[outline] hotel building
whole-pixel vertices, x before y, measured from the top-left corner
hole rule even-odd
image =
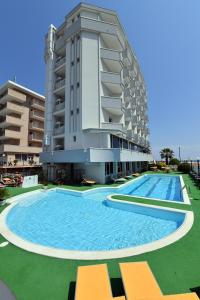
[[[5,168],[20,167],[39,165],[39,154],[42,150],[43,137],[44,133],[44,121],[45,97],[14,82],[9,81],[0,87],[0,167]]]
[[[43,152],[41,158],[49,178],[63,177],[67,180],[78,181],[83,177],[90,177],[101,183],[105,183],[113,177],[127,175],[133,172],[142,170],[152,158],[149,148],[149,135],[147,109],[147,95],[144,80],[137,60],[133,51],[130,46],[116,12],[91,5],[80,3],[66,16],[63,24],[58,29],[51,24],[45,38],[46,86],[45,123],[45,135]]]

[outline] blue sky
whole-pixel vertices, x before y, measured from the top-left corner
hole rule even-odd
[[[179,145],[181,149],[181,156],[186,159],[190,157],[195,158],[200,155],[200,141],[199,137],[200,125],[200,14],[200,0],[101,0],[90,0],[85,2],[112,9],[117,11],[128,38],[138,58],[146,83],[148,91],[149,113],[151,136],[151,144],[155,157],[159,158],[159,152],[162,147],[170,147],[177,153]],[[0,57],[0,85],[9,79],[17,78],[17,82],[44,94],[45,78],[44,49],[44,36],[48,29],[49,24],[53,23],[57,27],[63,22],[65,15],[80,1],[70,0],[36,0],[32,1],[22,0],[10,0],[1,2],[0,34],[1,38]]]

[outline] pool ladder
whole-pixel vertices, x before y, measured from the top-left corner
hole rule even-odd
[[[184,189],[188,190],[189,194],[190,192],[190,187],[185,185],[180,189],[180,196],[182,196],[182,192]]]

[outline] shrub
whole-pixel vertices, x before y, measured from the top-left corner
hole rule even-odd
[[[180,165],[180,161],[176,158],[172,158],[169,163],[171,165],[178,165],[176,166]]]
[[[14,161],[13,160],[15,167],[17,165],[18,161],[16,158]]]
[[[157,168],[161,170],[163,168],[161,167],[166,167],[167,166],[165,162],[159,162],[156,164]]]
[[[190,171],[190,164],[188,163],[180,163],[178,167],[178,171],[179,171],[183,173],[189,173]]]
[[[2,201],[9,196],[9,193],[7,189],[5,188],[0,188],[0,201]]]

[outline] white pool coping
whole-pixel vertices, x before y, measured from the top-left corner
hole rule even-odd
[[[149,243],[138,246],[116,250],[102,251],[87,251],[65,250],[48,247],[36,244],[23,239],[18,236],[11,231],[8,227],[6,223],[6,218],[11,209],[21,200],[29,195],[37,194],[41,192],[41,189],[36,191],[30,192],[17,196],[16,196],[9,200],[10,205],[0,214],[0,232],[8,241],[17,246],[25,250],[42,255],[59,258],[65,259],[84,260],[89,260],[112,259],[133,256],[152,251],[162,248],[175,242],[187,234],[187,233],[191,228],[193,224],[194,220],[194,216],[192,211],[188,211],[157,206],[153,205],[137,203],[132,203],[128,201],[120,200],[115,200],[110,197],[114,196],[109,194],[108,199],[115,202],[127,203],[130,205],[135,205],[143,207],[148,207],[168,211],[184,213],[185,217],[184,221],[178,229],[171,234],[159,240]],[[82,191],[81,194],[86,192],[88,191]],[[70,190],[64,189],[60,189],[63,190],[68,191]],[[106,189],[103,187],[98,189]],[[57,190],[55,188],[51,190]],[[77,192],[72,190],[70,191]]]

